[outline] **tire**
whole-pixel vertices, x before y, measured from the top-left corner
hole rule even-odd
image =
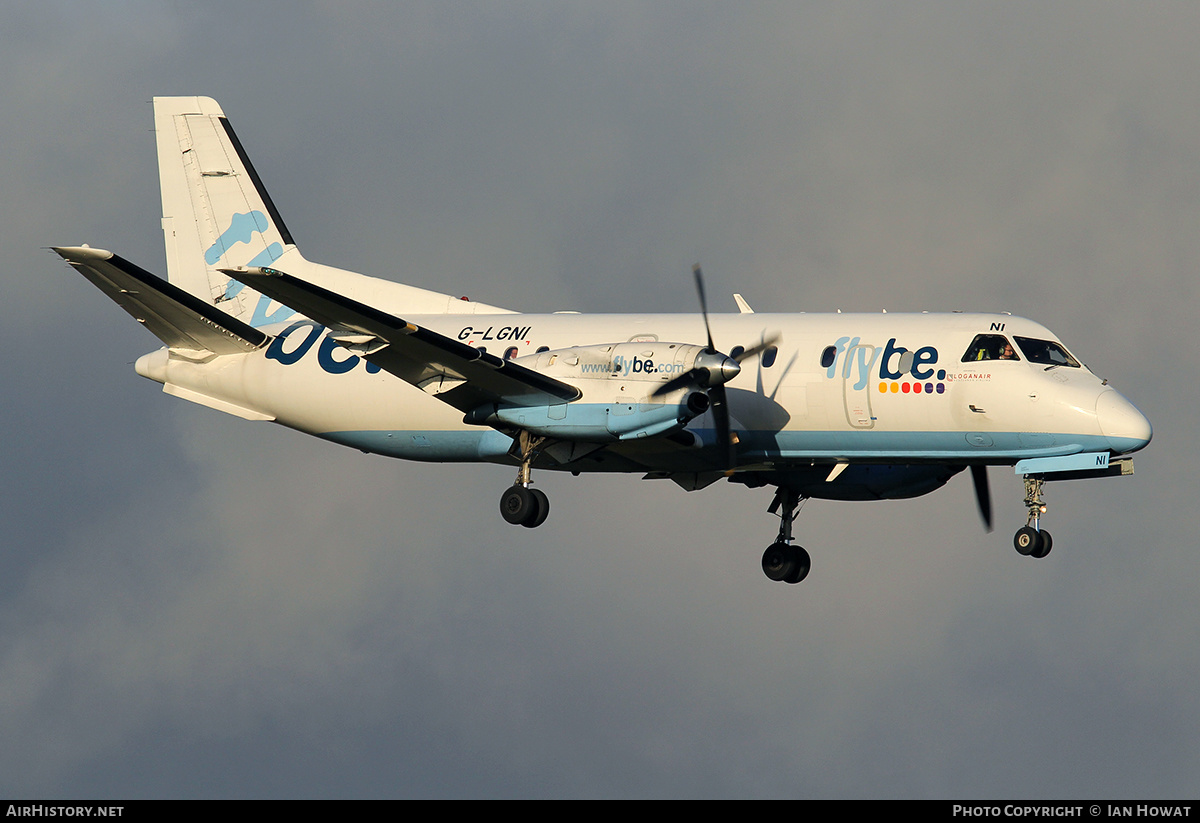
[[[520,524],[528,528],[535,528],[544,523],[548,515],[550,508],[550,504],[546,495],[541,491],[537,489],[529,489],[532,495],[535,503],[534,510],[527,519]]]
[[[794,562],[792,548],[789,544],[778,542],[768,547],[765,551],[762,558],[762,568],[765,575],[773,581],[785,580],[793,570]]]
[[[539,510],[537,502],[531,490],[523,486],[515,485],[505,490],[500,501],[500,510],[502,515],[507,522],[514,525],[522,524]]]
[[[811,568],[811,559],[809,554],[802,546],[791,546],[792,562],[792,568],[790,572],[784,579],[788,584],[797,584],[806,578]]]
[[[1050,552],[1053,545],[1053,540],[1049,532],[1045,531],[1040,531],[1040,537],[1041,545],[1037,550],[1033,552],[1031,556],[1041,559],[1047,556]]]
[[[1027,526],[1022,528],[1017,531],[1014,537],[1014,545],[1018,553],[1024,556],[1034,555],[1041,549],[1042,543],[1041,533],[1039,531]]]

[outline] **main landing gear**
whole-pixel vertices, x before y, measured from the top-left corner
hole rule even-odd
[[[1020,555],[1044,558],[1051,550],[1053,543],[1050,533],[1040,529],[1040,518],[1047,510],[1043,497],[1044,478],[1033,475],[1024,475],[1025,493],[1025,504],[1028,510],[1027,525],[1018,530],[1014,537],[1014,546]]]
[[[811,560],[807,551],[799,545],[793,545],[792,524],[800,504],[804,498],[797,492],[789,488],[781,486],[777,491],[768,512],[772,514],[778,513],[781,520],[777,541],[767,548],[762,557],[762,568],[767,577],[772,580],[795,584],[805,579],[810,570]]]
[[[530,488],[531,476],[531,464],[536,457],[545,438],[533,435],[526,431],[521,431],[518,440],[521,456],[521,462],[515,484],[506,489],[500,500],[500,510],[507,523],[533,528],[541,525],[547,518],[550,506],[547,496],[541,490]]]

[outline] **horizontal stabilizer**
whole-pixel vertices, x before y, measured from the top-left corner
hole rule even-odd
[[[198,298],[109,251],[84,247],[55,247],[53,250],[172,349],[223,355],[253,351],[269,341],[267,335]]]
[[[488,403],[528,406],[556,405],[578,399],[582,394],[576,387],[422,327],[275,269],[254,267],[222,270],[227,274],[254,289],[333,330],[332,337],[348,349],[411,384],[422,388],[465,413]]]

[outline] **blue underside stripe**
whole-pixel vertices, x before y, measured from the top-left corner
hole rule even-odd
[[[893,432],[857,431],[853,432],[739,432],[740,444],[738,450],[742,463],[847,459],[858,461],[975,462],[1014,463],[1018,460],[1121,449],[1107,437],[1069,434],[1039,435],[1034,446],[1026,433],[986,433],[991,445],[973,445],[968,434],[947,432]],[[431,462],[506,462],[512,439],[489,428],[476,431],[356,431],[324,433],[323,438],[354,448],[400,458]],[[714,444],[713,430],[691,429],[706,444]]]

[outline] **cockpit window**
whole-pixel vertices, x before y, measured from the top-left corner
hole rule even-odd
[[[981,334],[976,336],[962,358],[962,362],[1005,360],[1020,360],[1009,340],[1004,335],[990,334]]]
[[[1042,340],[1022,337],[1015,337],[1016,342],[1029,361],[1033,363],[1051,366],[1064,366],[1074,368],[1080,368],[1081,364],[1074,358],[1059,344],[1053,341]]]

